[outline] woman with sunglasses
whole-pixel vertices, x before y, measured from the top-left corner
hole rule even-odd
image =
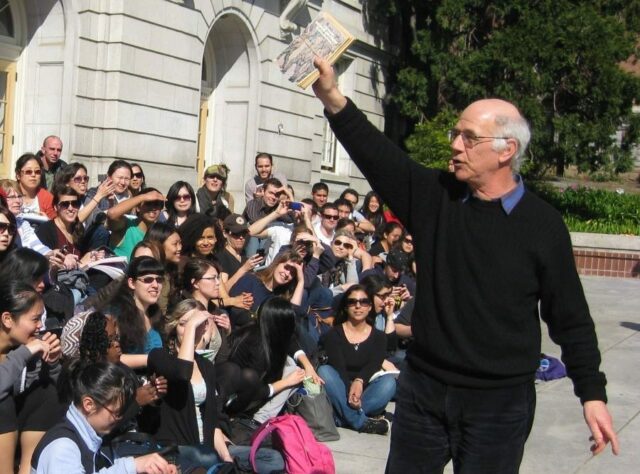
[[[12,212],[8,209],[0,204],[0,262],[2,262],[16,246],[15,243],[15,237],[17,230],[16,219]]]
[[[89,226],[95,219],[96,215],[101,211],[98,207],[99,202],[113,194],[115,189],[115,185],[111,179],[107,177],[98,187],[93,189],[90,194],[88,185],[89,179],[87,169],[82,163],[74,162],[67,165],[56,174],[54,188],[69,187],[77,193],[81,203],[81,207],[78,213],[78,218],[85,226]]]
[[[170,464],[157,453],[136,457],[124,457],[113,460],[101,453],[102,437],[110,433],[121,420],[123,415],[134,399],[135,389],[135,381],[124,368],[109,362],[102,362],[87,364],[79,360],[72,364],[69,380],[69,390],[72,396],[72,401],[62,422],[49,430],[36,449],[31,462],[32,472],[39,474],[74,473],[141,473],[176,474],[176,467]]]
[[[330,246],[330,251],[326,252],[328,260],[320,269],[320,278],[323,285],[331,290],[334,296],[342,293],[353,284],[358,283],[360,274],[364,271],[371,269],[373,265],[371,256],[365,251],[359,248],[358,242],[353,233],[346,230],[341,230],[336,232],[336,234]]]
[[[12,388],[0,401],[0,472],[13,473],[15,449],[19,439],[21,451],[19,474],[26,474],[30,472],[30,460],[34,449],[46,431],[54,425],[64,413],[63,407],[58,403],[55,385],[60,369],[59,361],[61,354],[59,339],[54,333],[41,331],[43,327],[42,318],[44,307],[41,296],[32,286],[20,281],[12,281],[4,277],[0,283],[0,362],[14,365],[13,380],[2,380],[10,383]]]
[[[176,181],[170,188],[167,194],[166,210],[162,212],[166,221],[178,228],[183,224],[188,217],[196,213],[196,199],[194,191],[190,184],[184,181]]]
[[[140,165],[136,163],[131,163],[131,177],[128,188],[131,196],[135,196],[145,189],[146,185],[145,176],[143,171]]]
[[[18,182],[23,196],[22,213],[29,215],[42,216],[52,220],[55,216],[55,210],[53,204],[53,195],[41,185],[42,165],[41,160],[35,155],[31,153],[25,153],[17,160],[15,168],[16,179]]]
[[[205,169],[203,186],[196,192],[198,212],[205,214],[213,212],[217,216],[217,208],[221,206],[226,208],[232,213],[234,209],[234,200],[232,195],[225,190],[229,169],[225,164],[212,165]]]
[[[146,355],[154,348],[162,347],[162,314],[158,304],[164,280],[165,270],[161,263],[151,257],[143,256],[132,259],[126,275],[120,282],[114,282],[95,295],[85,300],[84,307],[116,315],[118,327],[120,331],[120,344],[123,353],[121,361],[133,369],[146,366]]]
[[[133,249],[144,237],[150,227],[157,221],[164,206],[164,196],[154,188],[146,188],[136,196],[122,201],[113,207],[107,210],[108,226],[111,233],[110,246],[117,256],[123,256],[129,259]],[[137,208],[137,219],[132,219],[126,215]]]
[[[387,343],[385,333],[374,328],[372,302],[362,285],[353,285],[345,293],[338,307],[333,328],[321,338],[321,345],[327,353],[327,364],[319,367],[318,372],[325,382],[326,390],[334,409],[334,416],[338,424],[361,432],[384,435],[389,432],[389,422],[384,418],[385,408],[395,393],[396,385],[395,375],[390,374],[373,377],[375,373],[381,370],[386,354]]]
[[[68,269],[74,269],[82,266],[92,261],[98,260],[104,256],[104,252],[85,252],[82,246],[82,240],[84,236],[84,226],[79,222],[78,214],[81,204],[79,194],[70,187],[56,188],[53,202],[57,213],[55,218],[38,226],[36,234],[44,245],[52,249],[60,250],[64,255],[64,266]]]

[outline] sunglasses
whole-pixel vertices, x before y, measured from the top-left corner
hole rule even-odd
[[[381,299],[383,300],[391,296],[392,292],[390,290],[389,292],[381,293],[376,293],[375,295]]]
[[[406,239],[405,237],[404,242],[408,244],[413,244],[413,240],[411,239]]]
[[[144,178],[144,174],[142,172],[132,173],[132,177],[138,179],[142,179]]]
[[[225,182],[225,178],[217,174],[212,174],[214,175],[207,175],[206,174],[205,179],[214,179]]]
[[[362,306],[371,306],[371,301],[367,298],[362,298],[358,299],[354,298],[346,298],[346,303],[348,307],[354,307],[358,305],[358,304]]]
[[[239,233],[230,232],[229,235],[233,237],[238,239],[241,238],[247,238],[248,234],[247,232],[243,232]]]
[[[350,250],[354,248],[354,247],[351,243],[342,241],[340,240],[335,240],[334,243],[334,245],[340,247],[340,246],[346,248],[344,249]]]
[[[77,176],[72,179],[73,182],[77,184],[88,183],[89,179],[89,176],[85,176],[87,175],[83,176]]]
[[[153,283],[154,281],[159,284],[162,284],[164,281],[164,277],[160,276],[153,276],[150,275],[146,276],[135,278],[139,281],[143,283],[148,285]]]
[[[191,201],[191,197],[190,194],[180,194],[176,196],[175,200],[178,201]]]
[[[79,199],[74,199],[76,200],[72,200],[60,201],[57,205],[58,207],[62,209],[69,209],[67,208],[72,207],[75,209],[79,209],[81,205]]]
[[[40,169],[32,170],[34,169],[32,169],[21,170],[21,174],[28,176],[33,176],[31,175],[40,176],[42,172]]]
[[[10,236],[15,235],[17,229],[15,225],[8,223],[6,223],[0,222],[0,234],[7,232]]]
[[[161,200],[154,200],[152,201],[148,201],[143,204],[143,206],[145,209],[150,211],[159,210],[163,209],[165,203]]]
[[[339,220],[339,215],[333,215],[323,214],[323,218],[330,220]]]

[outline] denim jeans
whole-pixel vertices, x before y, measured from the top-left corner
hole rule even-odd
[[[487,473],[496,474],[517,473],[521,462],[525,443],[532,427],[535,409],[535,389],[533,381],[513,386],[482,389],[457,387],[444,384],[424,373],[416,370],[407,362],[400,376],[396,396],[396,406],[386,473],[390,474],[431,473],[442,473],[446,464],[452,459],[455,473]]]
[[[204,445],[183,445],[179,447],[178,462],[183,472],[199,467],[203,467],[207,469],[221,462],[221,459],[213,449]],[[284,471],[284,461],[280,453],[272,449],[266,448],[261,448],[257,451],[256,458],[256,465],[258,474],[268,474]],[[251,448],[248,446],[243,446],[229,445],[229,452],[243,470],[251,471],[249,456]]]
[[[334,409],[334,417],[338,426],[347,426],[357,430],[361,429],[368,417],[383,414],[388,403],[395,394],[396,386],[396,380],[394,375],[384,375],[367,385],[361,397],[361,408],[357,410],[348,405],[348,390],[336,369],[329,365],[323,365],[318,370],[318,374],[325,382],[325,388]]]

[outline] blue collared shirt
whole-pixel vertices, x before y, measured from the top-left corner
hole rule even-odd
[[[516,187],[510,191],[506,194],[495,200],[495,201],[500,200],[502,208],[507,215],[509,215],[522,198],[524,194],[525,190],[524,184],[520,174],[513,175],[516,182]],[[463,199],[463,202],[467,202],[472,196],[471,190],[468,190],[466,195]]]

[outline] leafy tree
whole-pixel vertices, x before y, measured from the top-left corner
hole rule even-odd
[[[619,64],[638,51],[636,44],[640,35],[640,0],[494,0],[367,0],[369,14],[375,10],[378,21],[389,20],[389,40],[392,44],[393,57],[390,96],[401,114],[417,124],[407,147],[411,149],[416,143],[439,143],[443,132],[438,126],[445,125],[441,118],[442,111],[460,111],[472,101],[485,97],[501,97],[516,103],[531,123],[533,136],[525,172],[538,175],[553,167],[560,176],[569,164],[576,164],[580,171],[620,172],[632,165],[631,149],[640,140],[640,117],[632,113],[631,106],[640,99],[640,79],[622,69]]]

